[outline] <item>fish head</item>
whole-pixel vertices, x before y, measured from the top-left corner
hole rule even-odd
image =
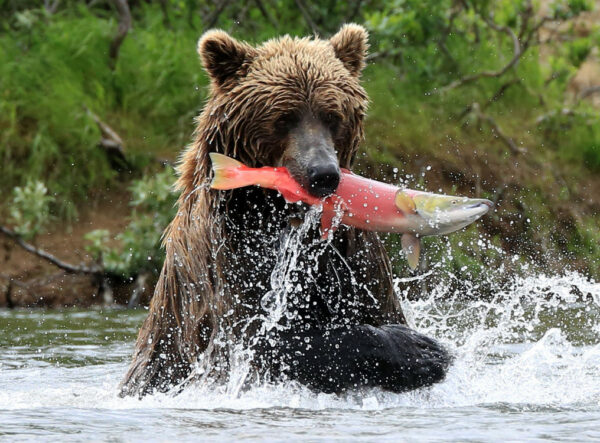
[[[414,191],[414,193],[411,197],[414,202],[415,213],[421,220],[421,235],[442,235],[451,233],[460,230],[478,219],[485,214],[493,207],[493,203],[489,200],[485,199],[477,199]]]

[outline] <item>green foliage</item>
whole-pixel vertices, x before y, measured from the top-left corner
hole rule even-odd
[[[574,232],[569,240],[568,249],[574,257],[580,256],[588,265],[590,275],[600,275],[600,260],[597,259],[600,255],[600,225],[597,219],[588,216],[584,218],[581,223],[575,226]]]
[[[123,278],[130,278],[143,271],[147,271],[158,274],[164,259],[164,252],[161,247],[160,242],[161,235],[175,214],[175,207],[176,195],[173,191],[172,186],[175,178],[173,170],[169,168],[153,176],[134,181],[130,189],[132,196],[131,204],[132,208],[131,221],[124,231],[116,236],[119,244],[116,248],[108,246],[110,235],[107,230],[98,230],[92,231],[84,236],[88,242],[87,250],[95,260],[102,262],[108,272]]]
[[[588,38],[581,38],[575,40],[567,45],[568,51],[568,56],[569,60],[573,66],[579,67],[583,61],[587,58],[592,48],[592,41]]]
[[[569,112],[555,112],[550,114],[540,121],[538,125],[539,130],[544,134],[545,138],[551,142],[551,146],[555,146],[557,151],[562,159],[582,163],[591,170],[596,171],[600,171],[600,115],[596,113],[579,112],[575,113]]]
[[[119,23],[111,2],[83,2],[63,0],[55,14],[50,14],[35,0],[6,0],[0,9],[0,159],[6,166],[0,175],[0,188],[7,196],[15,186],[25,188],[39,180],[48,187],[47,195],[61,196],[27,216],[44,218],[48,211],[61,218],[74,218],[76,206],[93,191],[103,192],[117,180],[138,178],[155,157],[173,158],[191,138],[194,117],[201,108],[207,85],[195,49],[198,37],[207,26],[223,28],[238,38],[255,44],[280,34],[311,35],[314,28],[326,38],[348,20],[364,24],[370,31],[371,53],[379,56],[365,69],[364,82],[371,99],[366,140],[360,161],[373,177],[396,179],[394,168],[402,173],[418,172],[424,161],[456,159],[464,167],[475,150],[510,175],[507,149],[488,126],[463,111],[477,101],[508,135],[528,147],[526,162],[543,164],[554,160],[575,176],[600,171],[600,118],[597,111],[582,101],[570,113],[563,113],[568,83],[599,40],[597,32],[580,38],[570,30],[568,42],[546,45],[544,56],[533,41],[520,61],[500,76],[484,77],[455,88],[443,89],[458,79],[485,71],[500,71],[513,57],[513,42],[508,32],[491,28],[486,20],[501,28],[507,26],[524,41],[541,16],[526,14],[529,2],[522,0],[471,0],[463,2],[448,0],[394,0],[305,2],[313,23],[309,25],[294,0],[263,1],[264,11],[253,2],[230,1],[215,18],[216,2],[201,0],[165,0],[166,16],[157,1],[131,2],[133,27],[123,42],[115,69],[110,68],[107,51]],[[110,233],[97,231],[88,235],[89,252],[115,273],[127,278],[142,269],[156,270],[162,259],[159,243],[160,234],[173,214],[172,174],[168,172],[132,182],[132,221],[114,247]],[[131,176],[113,171],[104,151],[98,148],[101,133],[83,107],[87,106],[123,138],[128,161],[135,171]],[[494,253],[470,244],[476,231],[471,230],[451,237],[452,254],[447,266],[476,272],[481,261],[496,260]],[[554,0],[549,13],[557,20],[569,19],[593,8],[591,0]],[[548,233],[553,225],[553,214],[540,203],[524,196],[531,220],[544,220],[541,232]],[[563,199],[541,175],[526,180],[524,186],[546,194],[541,200]],[[573,244],[587,244],[594,239],[586,234],[585,223],[571,236]],[[439,256],[431,256],[431,261],[441,259],[447,245],[441,243]],[[535,243],[532,232],[523,237],[527,244]],[[509,82],[510,86],[494,100],[488,101]],[[437,251],[437,240],[431,240],[431,251]],[[461,240],[469,249],[456,246]],[[500,243],[495,236],[488,241]]]
[[[4,35],[0,37],[0,67],[2,107],[0,114],[1,139],[0,154],[4,162],[12,165],[0,178],[0,186],[5,189],[15,184],[40,179],[46,182],[51,192],[64,197],[57,202],[61,215],[68,211],[68,203],[78,194],[81,198],[91,186],[102,184],[112,175],[104,155],[96,146],[100,138],[97,129],[85,116],[82,106],[86,101],[86,94],[81,85],[94,76],[101,67],[101,61],[93,62],[101,48],[96,41],[89,38],[88,31],[82,26],[69,28],[69,23],[60,22],[47,25],[33,22],[32,27],[17,31],[20,38]],[[90,19],[85,24],[92,30],[102,24]],[[70,60],[69,65],[63,60]]]
[[[555,0],[551,5],[553,11],[553,15],[558,18],[563,20],[571,18],[576,16],[583,12],[589,11],[593,9],[593,0]]]
[[[7,2],[2,26],[11,31],[0,35],[0,159],[11,166],[0,177],[0,189],[8,189],[32,179],[45,181],[51,193],[62,195],[53,209],[61,216],[74,215],[74,204],[92,190],[109,186],[115,176],[103,151],[97,147],[100,136],[98,129],[82,107],[87,106],[113,127],[125,140],[127,156],[139,167],[147,164],[152,156],[173,157],[189,140],[194,117],[200,109],[206,84],[195,50],[202,20],[208,20],[214,10],[207,1],[166,1],[168,16],[164,16],[157,2],[132,4],[134,27],[124,41],[116,69],[110,70],[107,50],[117,25],[117,13],[106,5],[87,7],[76,1],[66,1],[54,16],[34,2]],[[499,69],[512,56],[512,42],[509,37],[486,26],[481,16],[490,15],[500,25],[508,24],[517,32],[524,1],[491,2],[479,0],[458,5],[450,0],[377,0],[355,9],[355,2],[313,2],[307,6],[318,27],[325,33],[332,33],[348,18],[364,23],[370,30],[372,52],[386,54],[381,63],[392,68],[369,75],[370,92],[375,95],[373,113],[389,116],[390,108],[401,107],[401,115],[411,117],[402,130],[416,133],[415,124],[422,129],[430,120],[447,119],[448,114],[459,113],[469,102],[487,99],[507,78],[483,79],[468,87],[440,96],[431,96],[431,92],[463,75],[487,69]],[[256,42],[287,32],[294,35],[304,35],[311,32],[293,0],[277,0],[266,4],[266,16],[255,6],[248,7],[241,2],[231,2],[213,25],[231,30],[237,37]],[[506,74],[519,77],[527,87],[526,93],[514,96],[517,104],[542,91],[552,103],[561,100],[569,77],[585,57],[594,43],[591,38],[575,38],[560,55],[555,56],[553,73],[539,72],[539,60],[535,53],[521,60],[515,70]],[[575,15],[591,8],[588,0],[555,1],[554,16]],[[549,91],[544,88],[545,76],[558,74]],[[391,98],[380,104],[387,93]]]
[[[98,17],[85,7],[74,7],[58,16],[47,17],[37,11],[22,11],[12,23],[15,29],[0,36],[0,159],[11,168],[4,168],[0,178],[0,188],[5,190],[32,180],[43,179],[52,194],[62,195],[53,209],[61,216],[74,216],[73,202],[81,201],[92,189],[109,186],[116,176],[103,150],[98,148],[100,133],[94,122],[83,109],[85,104],[117,131],[125,141],[127,154],[139,165],[146,164],[151,156],[171,156],[188,142],[193,126],[193,116],[198,112],[202,97],[200,89],[205,83],[195,49],[198,33],[192,29],[174,30],[165,29],[158,14],[150,7],[122,45],[119,62],[114,72],[109,69],[107,50],[116,27],[115,19]],[[41,18],[24,21],[23,14]]]
[[[109,241],[110,237],[110,231],[103,229],[99,229],[97,230],[91,231],[84,235],[84,240],[86,240],[87,244],[85,248],[87,252],[91,255],[96,262],[103,262],[104,256],[110,253],[110,248],[106,245]]]
[[[50,196],[46,187],[41,181],[29,181],[25,187],[15,187],[13,191],[13,197],[9,205],[10,209],[9,211],[10,215],[9,219],[10,223],[14,225],[14,231],[26,239],[33,239],[48,222],[51,218],[50,213],[50,206],[54,201],[54,197]]]

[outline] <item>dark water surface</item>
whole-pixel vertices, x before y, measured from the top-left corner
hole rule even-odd
[[[554,440],[569,441],[600,440],[600,285],[573,273],[563,277],[534,277],[516,280],[512,288],[501,290],[493,300],[466,302],[438,287],[428,300],[403,304],[414,327],[447,343],[457,357],[446,381],[431,388],[400,395],[373,390],[351,393],[345,396],[316,395],[296,386],[261,386],[241,393],[234,383],[218,390],[194,387],[177,396],[158,395],[141,400],[117,398],[117,386],[126,369],[138,329],[147,311],[106,309],[50,311],[38,310],[0,310],[0,439],[17,440],[85,441],[213,440],[266,439],[270,440],[309,439],[424,441]]]

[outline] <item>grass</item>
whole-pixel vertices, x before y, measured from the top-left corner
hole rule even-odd
[[[125,41],[115,71],[109,69],[107,49],[116,24],[113,20],[100,20],[83,7],[75,13],[48,21],[41,19],[15,33],[0,35],[0,129],[1,157],[4,163],[12,165],[0,178],[0,188],[5,190],[32,180],[44,181],[51,194],[57,197],[55,210],[60,217],[74,217],[75,203],[81,201],[91,190],[108,186],[115,178],[105,154],[98,146],[100,131],[83,108],[88,107],[115,129],[126,141],[129,156],[143,165],[152,156],[172,157],[189,139],[193,126],[193,118],[201,107],[206,80],[201,71],[195,49],[196,33],[166,30],[158,21],[157,15],[149,14],[145,23],[135,29]]]

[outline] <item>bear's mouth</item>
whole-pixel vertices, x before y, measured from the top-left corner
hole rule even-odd
[[[340,174],[339,165],[329,162],[329,170],[325,173],[319,173],[322,168],[306,167],[296,160],[292,158],[283,162],[282,166],[285,166],[294,180],[298,182],[308,193],[318,198],[324,198],[334,193],[340,181]],[[315,177],[314,169],[317,169],[317,176]]]

